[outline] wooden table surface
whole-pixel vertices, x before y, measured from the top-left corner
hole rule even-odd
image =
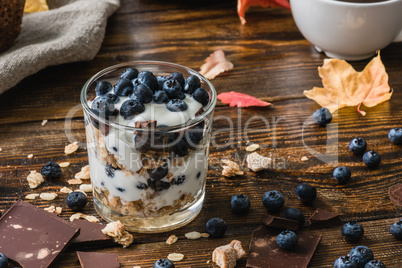
[[[0,96],[0,207],[3,211],[17,200],[33,192],[57,191],[87,163],[83,117],[78,94],[86,80],[101,69],[122,62],[134,60],[159,60],[173,62],[198,70],[208,55],[218,49],[222,49],[235,68],[211,80],[218,92],[236,91],[246,93],[273,103],[272,107],[239,109],[218,103],[216,108],[205,202],[200,215],[185,227],[158,235],[134,234],[135,244],[125,249],[118,247],[98,250],[119,254],[121,267],[151,267],[156,260],[174,252],[184,253],[185,257],[176,267],[218,267],[210,261],[212,252],[217,246],[226,244],[234,239],[241,240],[247,253],[252,231],[260,225],[259,220],[266,211],[262,204],[262,193],[274,189],[282,192],[286,198],[285,207],[297,207],[308,218],[317,207],[338,213],[344,222],[357,219],[365,229],[365,235],[360,243],[372,249],[376,259],[382,260],[388,267],[402,267],[402,242],[394,239],[388,228],[402,216],[402,208],[390,202],[388,188],[401,182],[402,168],[402,149],[391,144],[387,137],[389,129],[402,125],[402,43],[394,43],[381,51],[381,56],[389,76],[389,84],[395,90],[391,100],[370,108],[363,108],[368,114],[364,117],[356,112],[356,107],[344,108],[335,114],[331,127],[321,128],[313,124],[302,127],[319,105],[303,96],[303,91],[322,85],[317,69],[326,57],[316,52],[310,43],[299,33],[289,10],[253,8],[246,14],[247,24],[241,25],[236,12],[236,1],[156,1],[122,0],[121,8],[109,18],[104,42],[97,56],[91,61],[66,64],[47,68],[27,78],[15,87]],[[244,160],[247,143],[260,144],[259,154],[274,157],[276,162],[271,169],[255,173],[243,166],[245,175],[227,179],[221,175],[222,167],[214,161],[221,158]],[[355,245],[344,240],[338,227],[309,231],[323,235],[322,240],[308,267],[332,267],[335,259],[348,253]],[[30,170],[38,170],[50,159],[57,162],[70,161],[71,165],[63,173],[59,180],[47,181],[33,191],[29,188],[26,178]],[[349,140],[359,136],[368,141],[368,148],[379,152],[383,160],[378,169],[368,170],[359,157],[352,155],[348,149]],[[228,229],[225,236],[219,239],[205,238],[194,240],[185,239],[184,234],[191,231],[205,232],[205,224],[211,217],[221,217],[228,223]],[[311,206],[304,205],[296,198],[295,189],[300,182],[307,182],[317,188],[318,198]],[[235,215],[230,209],[231,195],[245,193],[251,200],[251,210],[245,215]],[[338,185],[331,175],[336,165],[348,166],[352,172],[352,180],[344,186]],[[62,218],[67,219],[74,213],[64,204],[65,194],[60,194],[55,201],[34,200],[29,202],[43,208],[56,204],[63,207]],[[80,267],[75,252],[65,252],[53,267]],[[339,160],[334,167],[314,156],[311,152],[325,154],[327,138],[333,145],[328,155]],[[69,134],[82,146],[76,153],[66,156],[63,147],[69,143]],[[178,235],[179,241],[171,246],[164,242],[172,234]],[[83,213],[96,215],[91,198]],[[362,70],[369,60],[351,63],[356,70]],[[71,118],[71,134],[65,132],[65,118]],[[223,116],[228,116],[235,122],[232,130]],[[247,257],[238,261],[237,267],[245,267]],[[248,119],[249,128],[243,128]],[[254,116],[264,117],[266,122]],[[308,161],[300,161],[304,155]],[[32,160],[26,157],[33,153]],[[46,119],[48,124],[40,125]]]

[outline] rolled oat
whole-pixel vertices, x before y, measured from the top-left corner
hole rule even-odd
[[[59,166],[62,168],[68,167],[70,164],[70,162],[62,162],[58,164],[60,165]]]
[[[167,258],[171,261],[177,262],[183,260],[184,256],[183,254],[179,253],[172,253],[168,255]]]
[[[71,154],[78,150],[79,146],[78,146],[77,142],[73,142],[73,143],[66,146],[65,147],[64,151],[66,155],[67,154]]]
[[[265,169],[269,167],[271,163],[271,158],[267,157],[265,157],[255,152],[254,152],[250,154],[248,154],[246,159],[249,170],[250,169],[255,172]]]
[[[75,174],[75,179],[90,179],[90,172],[89,165],[85,165],[87,166],[82,167],[81,171]]]
[[[201,234],[199,232],[195,231],[187,233],[186,232],[185,236],[187,239],[194,240],[201,238]]]
[[[30,171],[30,173],[27,177],[27,180],[30,188],[32,189],[37,188],[40,184],[44,182],[44,178],[43,178],[42,174],[35,171]]]
[[[67,181],[69,183],[67,184],[74,185],[81,184],[84,182],[80,179],[71,179]]]
[[[133,237],[130,233],[125,230],[125,226],[119,221],[115,221],[117,222],[112,222],[108,223],[104,229],[102,229],[102,232],[107,235],[113,237],[115,241],[116,242],[122,245],[124,248],[127,247],[133,243]]]
[[[62,187],[60,190],[61,193],[65,193],[68,194],[72,192],[72,190],[70,188],[66,187]]]
[[[79,189],[85,193],[89,193],[92,192],[93,188],[92,190],[92,185],[90,184],[81,184],[79,188]]]
[[[177,243],[178,237],[176,235],[172,235],[165,241],[167,242],[165,243],[170,245],[175,243],[176,241]]]
[[[55,193],[42,193],[38,196],[43,200],[50,201],[55,199],[58,195]]]
[[[226,177],[233,177],[237,175],[242,175],[245,173],[240,169],[239,165],[234,162],[230,160],[225,160],[227,159],[221,161],[226,165],[223,166],[222,175]]]
[[[25,199],[33,200],[40,195],[36,193],[32,193],[34,194],[30,194],[26,195]]]
[[[252,144],[248,146],[247,145],[246,150],[248,152],[253,152],[259,148],[259,144]]]

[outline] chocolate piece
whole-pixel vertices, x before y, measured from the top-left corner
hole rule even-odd
[[[388,191],[390,200],[396,204],[400,206],[402,206],[402,184],[399,184],[392,187],[390,187]]]
[[[310,222],[310,227],[313,228],[326,228],[338,226],[342,224],[342,220],[340,218],[338,214],[318,208],[317,208],[313,214],[311,216],[309,220]]]
[[[270,227],[282,229],[287,229],[291,230],[296,231],[299,229],[299,223],[298,221],[280,217],[269,215],[263,215],[261,218],[261,222],[267,226]]]
[[[0,220],[0,252],[4,253],[9,258],[19,263],[22,267],[27,268],[47,267],[51,265],[59,254],[65,249],[72,239],[79,234],[79,228],[73,224],[60,218],[54,214],[47,212],[42,209],[21,200],[19,200],[6,212]]]
[[[138,128],[155,128],[157,124],[157,121],[153,120],[148,120],[150,121],[136,121],[135,123],[135,127]]]
[[[97,252],[85,252],[77,251],[78,258],[82,268],[97,268],[101,267],[114,268],[119,268],[120,266],[118,258],[118,254],[105,253]]]
[[[114,246],[118,245],[115,243],[113,238],[103,233],[102,229],[106,227],[106,225],[87,221],[88,220],[75,219],[72,223],[79,227],[80,227],[80,235],[73,240],[67,250],[75,250],[85,248],[90,248],[92,249],[97,248],[101,248]]]
[[[297,232],[298,239],[298,243],[295,249],[291,251],[287,251],[279,247],[276,242],[276,238],[280,231],[262,225],[253,231],[249,249],[249,255],[246,267],[249,268],[290,268],[288,267],[297,268],[306,268],[310,261],[320,241],[322,236],[305,232]]]

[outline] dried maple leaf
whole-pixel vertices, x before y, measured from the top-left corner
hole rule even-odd
[[[271,103],[260,100],[259,99],[249,95],[233,91],[229,92],[223,93],[218,94],[217,98],[223,102],[223,103],[228,104],[232,107],[236,106],[239,107],[243,107],[258,106],[262,107],[271,105]]]
[[[210,56],[205,59],[205,63],[201,66],[200,71],[200,73],[208,79],[212,79],[216,77],[219,74],[225,71],[229,71],[229,70],[233,69],[233,64],[229,61],[227,60],[223,51],[222,50],[218,50],[209,55]]]
[[[49,10],[49,8],[46,2],[46,0],[26,0],[24,8],[24,12],[26,13],[30,13],[35,12],[45,11]]]
[[[290,5],[288,0],[238,0],[237,10],[240,20],[243,25],[246,23],[245,17],[245,13],[247,9],[251,6],[260,6],[264,8],[269,7],[267,6],[276,7],[283,7],[289,9],[290,9]]]
[[[332,112],[343,107],[352,106],[358,106],[357,111],[363,115],[367,114],[359,109],[362,103],[367,107],[372,107],[391,98],[392,92],[388,83],[388,75],[382,62],[379,53],[378,56],[374,57],[362,72],[355,71],[352,66],[343,60],[335,59],[325,59],[323,66],[318,68],[320,78],[322,78],[323,88],[314,87],[313,89],[304,92],[305,96],[316,101],[320,105],[327,108]]]

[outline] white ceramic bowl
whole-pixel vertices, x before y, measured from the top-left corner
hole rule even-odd
[[[360,60],[368,58],[374,55],[376,51],[382,49],[391,43],[398,35],[402,28],[402,0],[388,0],[380,2],[368,3],[355,3],[332,0],[290,0],[292,14],[295,22],[298,28],[304,37],[314,45],[319,52],[323,52],[329,57],[333,57],[348,60]]]

